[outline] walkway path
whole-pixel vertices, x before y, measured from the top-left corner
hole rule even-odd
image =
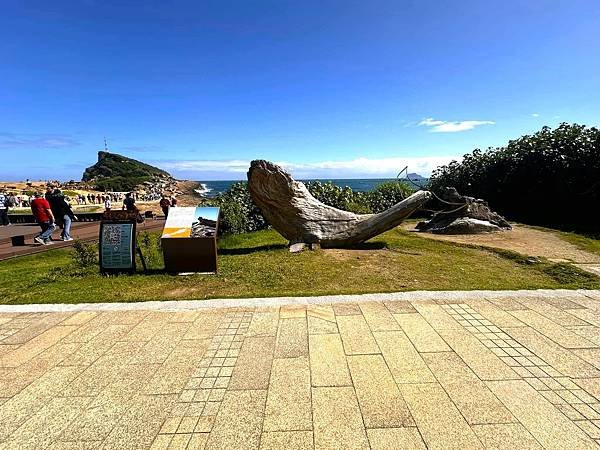
[[[74,241],[66,242],[58,240],[52,245],[45,246],[33,244],[33,239],[39,232],[39,227],[35,224],[16,224],[9,227],[0,227],[0,261],[8,258],[43,252],[51,249],[71,246]],[[74,222],[72,229],[72,235],[74,239],[89,241],[97,241],[99,233],[99,222]],[[164,219],[150,219],[137,226],[138,231],[147,231],[163,229],[164,224]],[[14,247],[11,242],[11,236],[25,235],[26,246]],[[56,230],[53,235],[55,239],[58,239],[61,230]]]
[[[233,308],[224,308],[222,303],[183,302],[118,305],[115,311],[106,311],[107,305],[89,305],[62,312],[19,312],[19,307],[0,307],[0,449],[146,448],[159,449],[392,448],[598,448],[600,430],[600,291],[520,291],[516,292],[427,293],[368,296],[268,300],[269,306],[257,306],[267,300],[231,300]]]

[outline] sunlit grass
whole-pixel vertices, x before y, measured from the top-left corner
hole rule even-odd
[[[519,289],[554,288],[600,288],[600,279],[571,266],[545,262],[533,263],[520,255],[509,252],[477,248],[422,238],[396,228],[354,249],[308,251],[298,254],[289,254],[283,237],[271,230],[226,237],[220,240],[219,270],[217,275],[178,276],[162,273],[160,260],[155,261],[149,274],[122,275],[108,277],[98,274],[96,269],[83,273],[73,268],[71,250],[61,249],[0,262],[0,303],[8,304],[27,303],[127,301],[194,299],[237,297],[295,296],[426,290]]]

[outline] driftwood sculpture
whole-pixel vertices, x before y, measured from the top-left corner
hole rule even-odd
[[[454,187],[445,187],[440,193],[439,200],[445,203],[445,209],[437,212],[433,216],[429,221],[420,222],[416,228],[421,231],[442,234],[474,234],[499,231],[512,229],[511,225],[501,216],[490,209],[486,201],[467,196],[460,195]]]
[[[363,215],[340,210],[322,203],[313,197],[303,183],[296,181],[279,166],[264,160],[252,161],[248,176],[248,185],[251,196],[269,223],[290,242],[291,250],[301,250],[305,244],[318,245],[322,247],[341,247],[361,243],[398,225],[419,207],[429,200],[431,194],[427,191],[419,191],[382,213]]]

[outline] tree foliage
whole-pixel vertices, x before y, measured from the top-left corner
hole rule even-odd
[[[537,133],[512,140],[504,147],[482,151],[477,149],[465,156],[461,163],[454,161],[435,170],[430,181],[430,188],[436,193],[446,186],[454,187],[462,194],[485,199],[496,210],[510,219],[532,224],[580,229],[598,229],[598,222],[592,219],[600,203],[600,131],[594,127],[563,123],[555,129],[544,127]]]

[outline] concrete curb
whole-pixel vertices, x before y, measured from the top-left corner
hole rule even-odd
[[[600,290],[571,290],[561,289],[555,290],[542,289],[534,290],[493,291],[487,290],[459,291],[418,291],[348,295],[338,295],[307,297],[287,297],[192,300],[155,301],[123,303],[40,304],[12,305],[0,305],[0,313],[59,312],[148,310],[155,311],[177,311],[198,310],[216,308],[232,308],[275,307],[287,305],[301,305],[362,302],[375,301],[455,301],[464,300],[518,298],[526,296],[533,296],[542,298],[583,297],[600,301]]]

